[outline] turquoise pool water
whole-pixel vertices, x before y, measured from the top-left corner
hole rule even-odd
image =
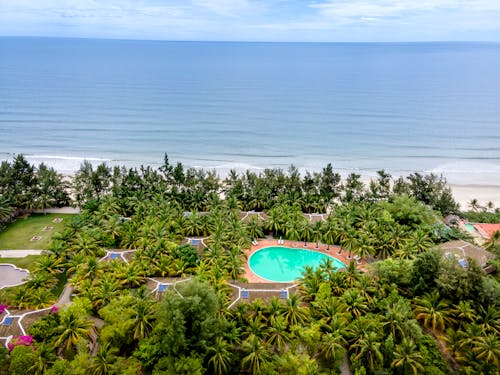
[[[464,225],[468,232],[469,231],[471,233],[475,233],[476,231],[473,225],[471,224],[464,224]]]
[[[281,282],[291,282],[301,277],[303,269],[307,265],[317,268],[323,259],[331,259],[336,268],[346,267],[345,264],[335,258],[319,252],[297,248],[278,247],[274,246],[261,249],[252,254],[249,259],[249,266],[252,271],[260,277],[270,281]]]

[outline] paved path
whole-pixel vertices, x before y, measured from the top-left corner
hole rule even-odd
[[[44,210],[39,209],[32,211],[35,213],[46,213],[65,214],[78,214],[81,212],[79,208],[71,207],[63,207],[59,208],[48,208]]]
[[[56,304],[56,306],[61,307],[66,305],[70,305],[72,303],[71,298],[71,296],[73,292],[73,287],[68,284],[70,283],[67,283]]]
[[[340,367],[341,374],[344,375],[352,375],[351,371],[350,370],[349,364],[349,360],[346,355],[345,359]]]
[[[25,257],[29,255],[40,255],[46,250],[44,250],[23,249],[25,250],[0,250],[0,257],[3,258],[21,258]]]

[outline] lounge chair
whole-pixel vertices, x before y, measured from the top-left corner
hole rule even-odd
[[[241,297],[244,299],[248,299],[249,297],[249,291],[247,290],[242,290],[241,293]]]
[[[160,285],[159,283],[158,290],[160,292],[164,292],[168,289],[168,285],[166,284],[161,283]]]

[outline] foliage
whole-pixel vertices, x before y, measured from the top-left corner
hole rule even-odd
[[[231,171],[223,182],[214,173],[171,164],[167,155],[159,172],[149,167],[133,168],[82,165],[71,187],[83,213],[69,220],[48,246],[51,253],[38,258],[26,285],[9,291],[9,305],[25,308],[37,303],[49,306],[55,296],[51,293],[67,279],[73,288],[72,305],[41,318],[28,329],[34,340],[32,352],[21,351],[4,364],[49,374],[170,374],[191,373],[319,374],[338,373],[340,365],[350,358],[352,374],[447,374],[447,366],[472,373],[492,373],[498,360],[498,279],[486,277],[472,261],[467,269],[441,259],[434,246],[452,236],[440,223],[440,213],[454,212],[455,207],[443,178],[415,174],[392,183],[392,177],[383,171],[365,185],[355,173],[343,181],[330,164],[319,172],[300,175],[297,168],[264,170],[260,173]],[[339,273],[328,260],[315,268],[305,267],[298,289],[292,288],[288,299],[239,301],[229,309],[233,292],[227,281],[243,277],[245,254],[253,239],[272,234],[293,241],[324,243],[332,251],[359,256],[368,263],[361,272],[353,260]],[[178,282],[166,292],[153,291],[151,277],[176,277]],[[136,250],[122,258],[101,260],[108,248]],[[186,236],[204,237],[202,251],[182,243]],[[306,213],[329,212],[313,225]],[[20,160],[15,168],[25,171],[28,184],[31,168]],[[241,212],[249,210],[266,211],[262,214]],[[3,172],[13,168],[3,164]],[[18,196],[31,193],[28,188]]]
[[[500,211],[495,212],[481,211],[476,211],[472,210],[470,211],[464,211],[460,212],[460,216],[468,221],[472,223],[500,223]]]

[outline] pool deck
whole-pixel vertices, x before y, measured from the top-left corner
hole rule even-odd
[[[339,246],[330,245],[330,250],[327,252],[328,245],[320,243],[319,248],[316,247],[317,244],[312,242],[308,242],[306,248],[303,241],[296,241],[282,240],[284,244],[279,244],[277,239],[259,239],[257,245],[253,245],[250,249],[244,251],[244,252],[248,259],[254,252],[267,247],[273,246],[305,249],[322,253],[333,257],[348,265],[351,260],[347,258],[349,253],[343,250],[342,251]],[[249,266],[248,260],[245,265],[245,271],[242,277],[246,279],[250,283],[269,283],[270,281],[262,278],[252,272]],[[363,260],[357,263],[358,268],[363,268],[367,263]],[[341,250],[341,254],[337,253]]]

